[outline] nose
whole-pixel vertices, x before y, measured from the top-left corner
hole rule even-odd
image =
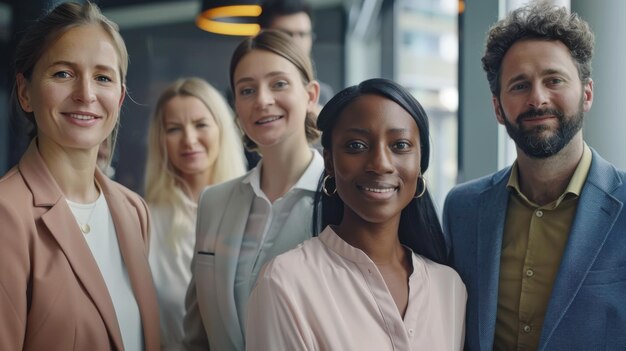
[[[184,130],[184,135],[182,140],[184,144],[184,145],[189,147],[194,145],[198,139],[197,134],[195,128],[191,126],[187,126]]]
[[[393,164],[391,160],[391,150],[387,146],[383,144],[384,145],[373,146],[370,150],[368,154],[367,167],[366,171],[381,175],[395,172]]]
[[[93,85],[93,81],[87,77],[83,78],[77,79],[73,95],[73,100],[85,103],[90,103],[95,101],[96,99],[95,91]]]
[[[256,103],[257,107],[262,108],[264,108],[273,104],[274,102],[274,96],[270,89],[269,89],[265,87],[261,86],[258,90],[256,98]]]
[[[537,84],[531,88],[528,100],[528,105],[533,106],[531,107],[539,108],[549,103],[549,93],[543,85]]]

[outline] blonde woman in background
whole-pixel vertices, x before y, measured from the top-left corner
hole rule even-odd
[[[150,124],[146,179],[146,198],[153,216],[153,233],[149,260],[158,294],[161,316],[162,346],[164,350],[180,350],[183,334],[184,296],[191,277],[190,265],[194,247],[197,204],[200,193],[206,186],[222,182],[244,174],[245,166],[242,142],[234,122],[233,115],[225,100],[215,88],[201,78],[186,78],[175,81],[163,92],[157,102],[155,112]]]

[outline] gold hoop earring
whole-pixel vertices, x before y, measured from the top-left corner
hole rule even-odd
[[[332,178],[330,175],[326,175],[323,180],[322,186],[322,190],[327,196],[331,197],[336,194],[337,190],[336,185],[332,192],[329,192],[327,188],[327,181]]]
[[[421,192],[420,192],[413,197],[416,199],[421,198],[424,194],[426,191],[426,189],[427,187],[425,178],[423,176],[419,176],[418,181],[418,189],[419,187],[419,181],[421,178],[422,184],[422,188]]]

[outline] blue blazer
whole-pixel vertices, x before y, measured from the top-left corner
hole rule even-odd
[[[626,200],[625,173],[618,170],[592,150],[592,164],[581,194],[569,237],[554,284],[540,337],[539,350],[626,350],[626,213],[623,207]],[[496,320],[501,247],[509,196],[506,186],[511,171],[510,167],[493,174],[455,187],[447,196],[444,207],[443,224],[450,255],[450,263],[459,273],[468,290],[468,302],[466,316],[466,350],[492,350]]]

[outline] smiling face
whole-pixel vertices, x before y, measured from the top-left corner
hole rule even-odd
[[[18,97],[22,108],[27,112],[34,112],[40,148],[59,147],[66,149],[87,149],[94,150],[94,157],[98,147],[107,137],[116,125],[124,95],[124,88],[120,78],[119,63],[119,56],[109,35],[98,25],[84,25],[69,30],[51,45],[35,65],[32,75],[28,80],[21,74],[17,75]]]
[[[206,106],[200,99],[190,96],[174,96],[163,107],[164,137],[169,161],[177,172],[184,178],[188,177],[203,176],[208,180],[219,152],[219,143],[220,133],[214,117]]]
[[[369,94],[359,97],[344,109],[332,131],[332,148],[324,152],[326,170],[335,180],[338,194],[345,204],[343,221],[365,221],[371,223],[381,223],[391,220],[399,220],[402,211],[415,196],[420,169],[420,141],[418,128],[415,121],[407,111],[393,101],[381,96]]]
[[[522,40],[516,43],[508,50],[502,61],[501,83],[502,89],[499,98],[494,97],[493,102],[498,121],[506,127],[509,134],[521,151],[532,158],[544,158],[556,154],[568,144],[581,130],[584,113],[590,109],[593,99],[593,85],[591,80],[584,83],[579,78],[577,68],[567,47],[559,41]]]
[[[290,147],[303,142],[307,144],[305,130],[305,120],[307,112],[312,111],[315,106],[317,98],[314,83],[304,84],[301,74],[293,64],[279,55],[263,50],[252,50],[241,59],[234,71],[233,77],[235,96],[235,105],[240,124],[247,136],[254,141],[262,152],[264,148],[280,145]]]

